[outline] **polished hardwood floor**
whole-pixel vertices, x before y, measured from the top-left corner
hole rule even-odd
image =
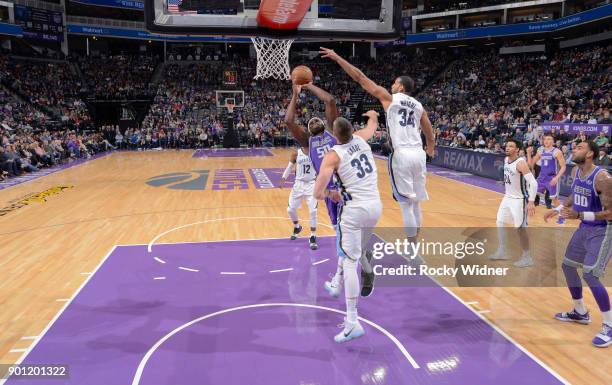
[[[289,150],[275,149],[273,157],[221,158],[192,158],[192,151],[142,152],[119,152],[0,191],[0,207],[11,207],[0,220],[0,363],[14,363],[33,341],[22,337],[38,336],[66,303],[61,300],[70,298],[115,245],[145,244],[167,230],[197,222],[203,223],[179,229],[159,238],[157,242],[183,242],[283,237],[288,235],[290,227],[286,212],[289,189],[256,190],[247,170],[251,168],[286,167]],[[571,302],[566,288],[450,288],[464,301],[573,384],[612,384],[612,350],[593,348],[589,342],[601,327],[600,315],[589,291],[585,290],[586,301],[594,316],[593,324],[586,326],[560,324],[553,319],[553,313],[571,309]],[[495,218],[501,194],[430,174],[428,181],[429,200],[422,205],[425,225],[439,227],[495,226]],[[149,178],[164,174],[190,172],[196,170],[211,170],[207,190],[177,190],[145,184]],[[379,226],[402,226],[400,208],[391,196],[385,160],[377,160],[380,190],[385,208]],[[244,169],[250,187],[244,190],[216,191],[211,189],[213,174],[216,169]],[[531,220],[531,226],[543,226],[543,208],[538,208],[537,216]],[[330,223],[321,204],[318,212],[322,223]],[[320,226],[319,235],[334,235],[330,228]],[[302,208],[299,214],[306,219],[306,211]],[[42,192],[44,196],[27,197]]]

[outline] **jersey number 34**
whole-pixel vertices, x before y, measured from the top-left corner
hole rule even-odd
[[[400,126],[404,127],[409,126],[415,126],[414,115],[414,111],[411,110],[409,114],[406,109],[401,109],[398,111],[401,116],[399,122]]]

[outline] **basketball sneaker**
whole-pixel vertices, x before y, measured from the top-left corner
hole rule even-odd
[[[523,255],[519,260],[514,263],[514,266],[519,268],[523,268],[532,266],[534,262],[533,261],[533,257],[532,259],[531,255]]]
[[[604,323],[603,326],[602,331],[598,334],[595,337],[592,342],[594,346],[602,348],[605,348],[611,345],[612,345],[612,326],[608,325]]]
[[[362,284],[361,291],[361,297],[367,297],[371,295],[373,291],[375,275],[374,272],[368,274],[362,267],[361,274],[361,280]],[[365,257],[370,265],[371,266],[372,255],[372,251],[366,251]]]
[[[581,324],[590,324],[591,322],[589,312],[583,315],[579,314],[576,310],[569,311],[571,312],[558,313],[554,316],[557,320],[565,322],[575,322]]]
[[[292,234],[290,239],[292,240],[296,240],[298,236],[299,232],[300,234],[302,230],[303,229],[301,225],[298,225],[298,227],[294,227],[293,234]]]
[[[324,283],[324,287],[327,292],[333,297],[335,298],[339,297],[340,292],[341,288],[341,281],[340,276],[337,275],[337,274],[332,277],[331,281],[327,281]]]
[[[558,216],[558,218],[556,222],[556,223],[560,225],[565,224],[565,218],[560,216]]]
[[[344,328],[341,332],[334,337],[335,342],[342,343],[361,337],[365,334],[365,331],[359,322],[351,323],[345,318],[343,323],[339,326]]]
[[[491,260],[506,260],[509,258],[505,255],[504,251],[498,249],[496,252],[488,257]]]
[[[318,248],[318,246],[316,242],[316,236],[312,235],[311,237],[310,235],[309,244],[311,249],[313,250],[317,250]]]

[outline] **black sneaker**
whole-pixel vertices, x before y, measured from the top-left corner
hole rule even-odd
[[[539,206],[540,200],[540,195],[538,194],[537,193],[535,199],[534,204],[536,207]]]
[[[373,291],[374,285],[375,276],[374,272],[368,274],[362,267],[361,274],[361,283],[362,281],[361,296],[363,297],[367,297],[371,295]],[[368,262],[371,262],[372,258],[372,252],[367,250],[366,255]]]
[[[293,233],[290,239],[292,240],[296,240],[298,236],[298,234],[302,231],[302,227],[300,224],[299,227],[296,228],[294,227]]]
[[[318,246],[316,242],[316,236],[310,236],[309,243],[311,249],[313,250],[317,250],[318,248]]]
[[[550,210],[551,208],[552,210],[552,200],[550,198],[546,198],[545,200],[546,208]]]

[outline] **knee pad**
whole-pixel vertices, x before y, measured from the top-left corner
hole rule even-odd
[[[597,285],[601,285],[599,277],[596,276],[592,273],[594,272],[584,272],[583,274],[583,278],[586,283],[590,286],[593,286],[593,284]]]
[[[290,217],[294,222],[298,220],[297,215],[297,210],[288,206],[287,209],[287,211]]]
[[[406,234],[409,237],[416,237],[418,230],[418,222],[415,213],[414,206],[414,202],[410,201],[400,202],[400,206]]]
[[[357,269],[358,261],[354,260],[349,257],[344,257],[342,261],[342,267],[345,272],[353,271],[357,271]]]
[[[413,210],[415,218],[416,218],[417,228],[420,228],[422,223],[422,214],[420,206],[420,201],[419,203],[418,201],[413,203]]]

